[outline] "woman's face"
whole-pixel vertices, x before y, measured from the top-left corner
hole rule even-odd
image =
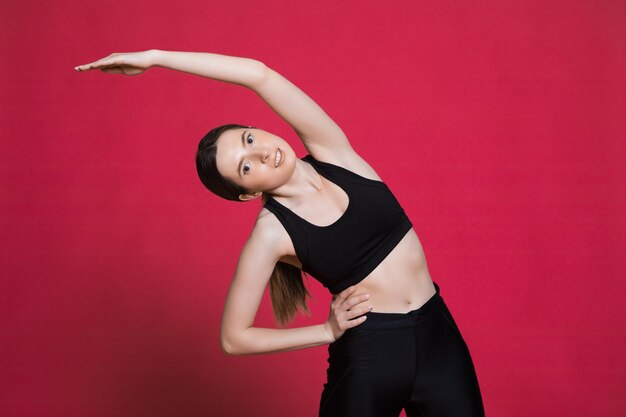
[[[245,188],[251,192],[270,192],[287,182],[291,177],[295,169],[296,161],[296,155],[288,143],[279,137],[260,129],[254,128],[229,129],[220,135],[217,141],[216,161],[218,170],[222,176]],[[278,166],[276,164],[278,154]]]

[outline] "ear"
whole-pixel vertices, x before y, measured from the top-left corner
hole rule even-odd
[[[257,198],[262,195],[262,192],[257,192],[253,194],[241,194],[239,195],[239,199],[243,201],[251,200],[255,198]]]

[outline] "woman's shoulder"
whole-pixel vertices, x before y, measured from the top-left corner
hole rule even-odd
[[[289,235],[282,224],[274,214],[263,205],[258,214],[252,230],[250,234],[250,238],[254,238],[262,240],[279,258],[286,255],[295,255],[295,251]]]
[[[281,223],[264,204],[260,209],[253,227],[251,234],[262,235],[264,239],[266,239],[271,242],[273,240],[277,240],[280,236]]]

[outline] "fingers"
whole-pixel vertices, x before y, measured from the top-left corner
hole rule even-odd
[[[101,71],[106,73],[115,74],[126,74],[120,66],[114,66],[112,67],[106,67],[100,68]]]
[[[334,329],[333,333],[336,338],[340,337],[346,330],[357,326],[363,323],[367,318],[366,314],[372,310],[372,305],[369,304],[369,294],[365,293],[355,294],[357,288],[354,285],[347,288],[338,294],[334,295],[331,304],[331,310],[329,318],[329,325]]]
[[[91,63],[80,65],[73,68],[77,71],[85,71],[97,69],[114,66],[119,65],[118,58],[118,54],[112,54]]]
[[[358,317],[360,318],[345,321],[342,327],[343,327],[344,330],[355,327],[361,324],[366,321],[367,316],[365,316]]]
[[[369,294],[358,294],[360,295],[355,295],[351,296],[342,303],[341,304],[341,308],[343,308],[347,310],[350,310],[369,299]]]
[[[356,286],[351,286],[346,289],[337,295],[337,297],[333,299],[332,303],[336,309],[340,310],[349,311],[356,310],[361,311],[364,306],[363,303],[369,300],[369,294],[362,294],[354,295],[355,289],[356,291]]]
[[[356,286],[353,285],[340,292],[335,299],[335,301],[339,304],[343,303],[348,296],[352,294],[356,290]]]
[[[359,308],[355,307],[346,312],[346,315],[350,318],[354,318],[366,313],[370,312],[372,310],[373,306],[367,303],[360,303],[358,307]]]
[[[101,61],[97,61],[93,63],[87,64],[82,65],[75,67],[75,70],[80,71],[85,71],[110,67],[114,67],[118,65],[118,63],[116,59],[112,58],[113,59],[109,59]]]
[[[354,295],[355,287],[353,286],[341,292],[334,303],[337,303],[335,308],[340,312],[342,324],[342,327],[347,328],[354,327],[366,320],[366,316],[362,316],[369,312],[373,307],[369,303],[370,294],[362,294]]]

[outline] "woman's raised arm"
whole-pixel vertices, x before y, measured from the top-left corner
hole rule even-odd
[[[328,159],[332,154],[335,159],[342,154],[353,154],[354,152],[347,138],[341,129],[323,110],[317,103],[291,82],[262,62],[251,58],[229,56],[205,52],[183,52],[152,49],[147,51],[128,53],[115,53],[92,63],[74,67],[78,71],[85,71],[99,69],[105,72],[129,75],[137,75],[154,66],[180,71],[246,87],[256,92],[274,112],[286,121],[295,131],[309,152],[320,159]]]
[[[261,62],[253,59],[201,52],[189,52],[167,51],[154,49],[146,51],[125,53],[115,53],[93,62],[75,67],[78,72],[100,69],[104,72],[128,75],[137,75],[152,67],[162,67],[239,85],[253,89],[254,85],[258,84],[265,74],[266,66]]]

